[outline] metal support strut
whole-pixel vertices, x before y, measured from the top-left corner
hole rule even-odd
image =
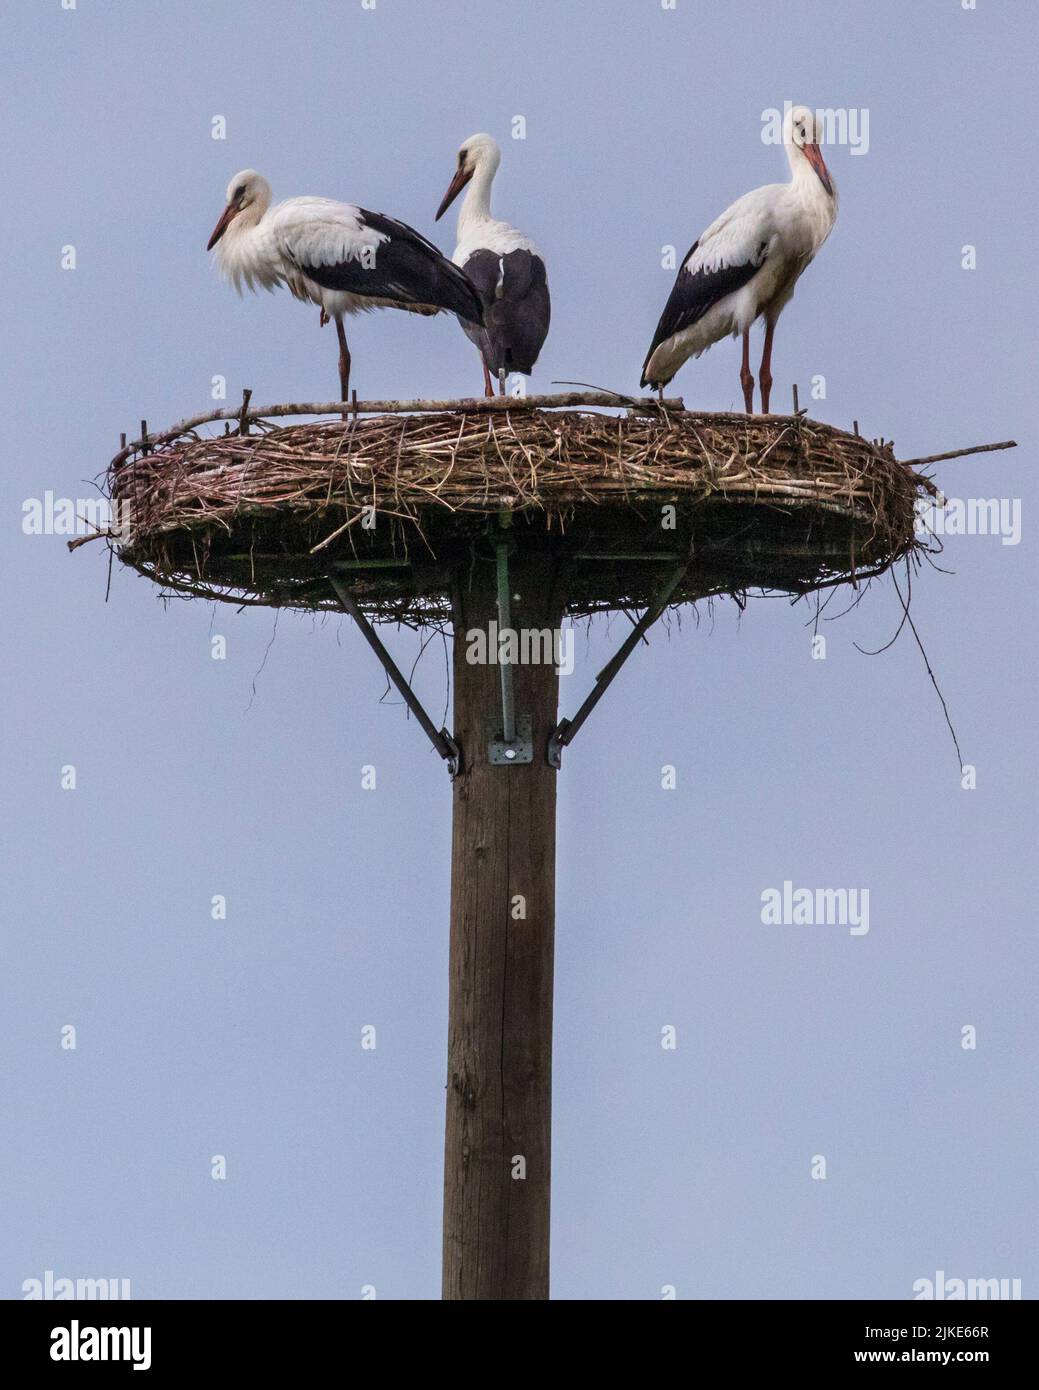
[[[508,557],[508,541],[500,538],[496,544],[497,601],[499,632],[511,630],[511,610]],[[500,662],[500,671],[502,702],[502,740],[506,745],[515,742],[515,716],[512,666],[507,662]]]
[[[547,756],[549,764],[557,769],[561,767],[562,749],[569,745],[647,630],[659,617],[691,564],[691,558],[682,561],[672,572],[620,648],[597,676],[593,688],[572,719],[562,719],[549,738]]]
[[[329,580],[344,610],[352,617],[391,680],[437,751],[447,764],[450,777],[454,779],[461,767],[461,750],[446,728],[437,729],[427,713],[349,590],[337,576],[329,575]]]
[[[510,766],[533,762],[533,739],[530,715],[516,715],[512,663],[502,659],[500,645],[497,657],[500,669],[502,715],[500,725],[496,719],[489,724],[487,754],[490,764],[496,766]],[[495,542],[498,628],[499,634],[512,631],[509,554],[515,543],[504,534],[511,524],[511,512],[504,510],[498,515],[501,532]]]

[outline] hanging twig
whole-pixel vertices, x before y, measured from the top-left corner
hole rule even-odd
[[[857,642],[852,642],[855,649],[864,655],[871,656],[875,656],[881,654],[891,648],[896,642],[908,619],[908,610],[904,608],[902,618],[895,633],[891,639],[880,648],[872,651],[859,646]],[[907,582],[912,582],[908,580],[908,568],[907,571]]]
[[[251,685],[251,697],[244,713],[248,713],[251,709],[257,693],[257,681],[266,665],[272,647],[276,638],[280,609],[275,608],[275,618],[271,636],[266,646],[260,666],[254,674]]]
[[[910,614],[908,603],[902,596],[894,570],[892,570],[892,579],[906,618],[914,638],[924,660],[928,675],[940,701],[947,726],[952,737],[961,770],[964,764],[957,736],[950,718],[947,705],[938,684],[918,632]],[[907,564],[907,594],[911,599],[911,575]]]

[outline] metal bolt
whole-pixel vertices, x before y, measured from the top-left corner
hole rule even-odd
[[[516,756],[516,751],[510,748],[505,750],[505,757],[508,759],[514,759]]]

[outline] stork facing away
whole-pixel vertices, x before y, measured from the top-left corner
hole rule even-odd
[[[270,207],[271,191],[267,181],[253,169],[235,174],[227,189],[226,204],[206,249],[216,248],[220,267],[238,290],[286,286],[296,298],[319,305],[322,325],[329,319],[335,320],[340,351],[339,370],[342,400],[348,399],[351,358],[343,326],[344,315],[388,306],[428,316],[449,310],[465,323],[482,324],[483,310],[477,292],[461,270],[409,225],[384,215],[322,197],[296,197]]]
[[[493,396],[492,376],[497,378],[504,396],[506,373],[530,374],[549,330],[550,300],[544,260],[531,240],[509,224],[490,216],[490,189],[501,159],[500,148],[491,135],[480,133],[467,138],[458,151],[456,170],[435,217],[440,219],[465,185],[470,185],[459,212],[454,260],[476,287],[484,312],[483,325],[463,321],[461,326],[482,355],[485,395]]]
[[[699,356],[722,337],[742,334],[743,348],[740,378],[747,413],[753,413],[754,379],[750,369],[749,328],[761,316],[765,322],[764,348],[759,373],[762,413],[768,413],[772,381],[771,358],[776,321],[793,294],[797,280],[828,237],[836,219],[837,192],[820,150],[814,114],[805,106],[795,106],[786,113],[782,132],[791,174],[789,183],[763,186],[737,199],[695,242],[679,270],[644,364],[641,384],[662,390],[690,356]]]

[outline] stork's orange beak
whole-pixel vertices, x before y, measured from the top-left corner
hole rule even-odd
[[[806,143],[802,148],[806,157],[818,176],[828,194],[833,195],[833,185],[818,143]]]
[[[207,244],[207,251],[212,249],[219,241],[232,221],[238,210],[233,203],[229,203],[224,209]]]
[[[472,170],[467,172],[460,166],[454,176],[447,190],[436,214],[435,220],[439,220],[457,196],[463,187],[468,183],[472,176]]]

